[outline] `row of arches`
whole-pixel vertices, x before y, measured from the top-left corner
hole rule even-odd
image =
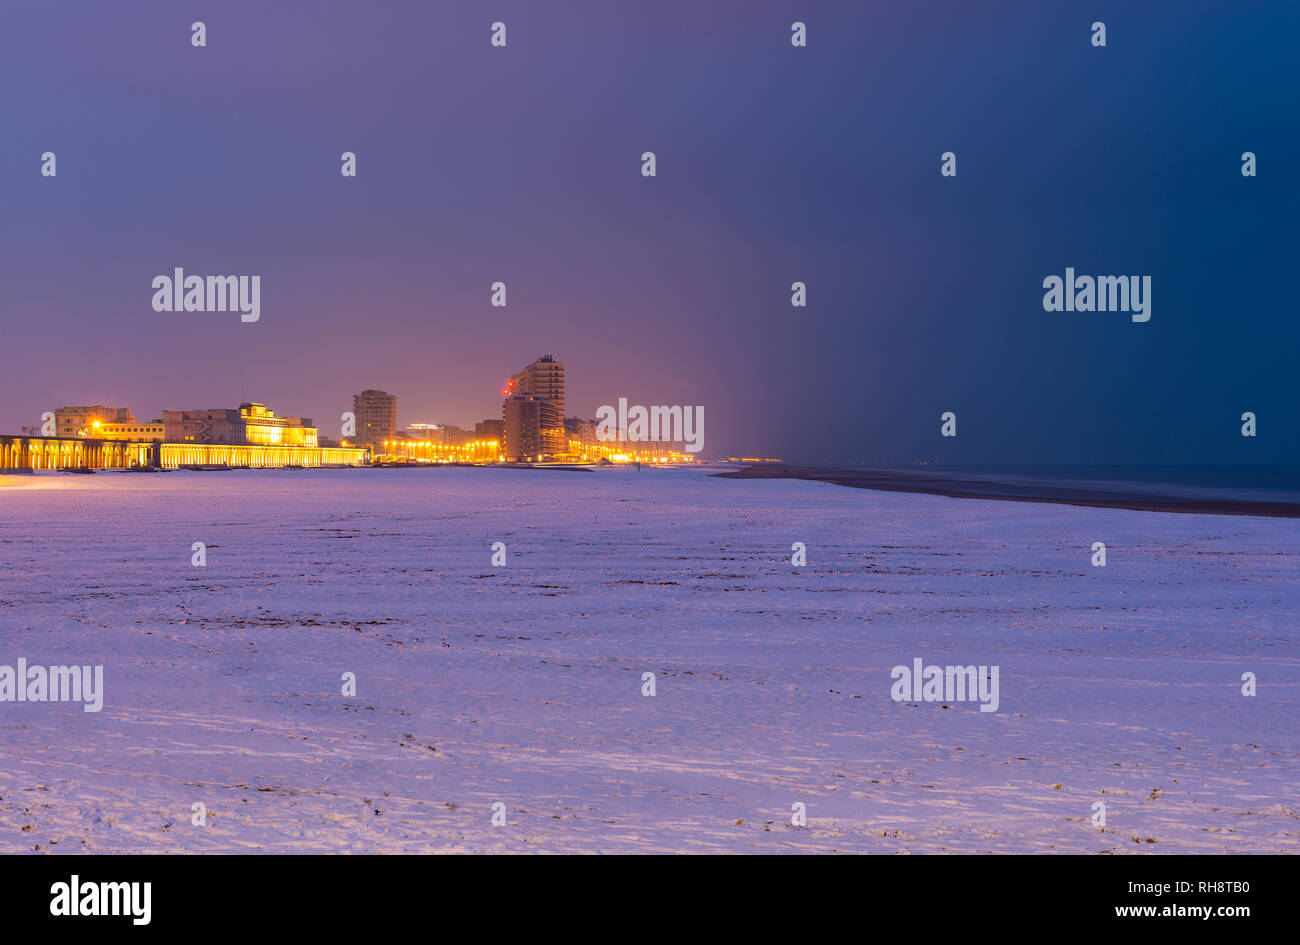
[[[127,468],[131,466],[148,465],[152,462],[153,444],[88,438],[68,438],[29,436],[0,436],[0,469],[50,470],[88,468]]]
[[[169,468],[192,465],[219,465],[258,468],[297,466],[363,465],[369,461],[369,450],[364,448],[327,448],[280,446],[140,442],[85,438],[68,438],[29,436],[0,436],[0,469],[41,470],[79,469],[118,469],[142,466],[158,466]]]

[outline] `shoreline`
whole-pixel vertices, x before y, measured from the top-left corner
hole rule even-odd
[[[903,472],[771,465],[767,466],[747,466],[737,470],[711,474],[720,478],[749,479],[794,479],[823,482],[851,488],[932,495],[964,499],[979,499],[1060,504],[1087,507],[1188,514],[1239,515],[1279,518],[1300,518],[1300,502],[1198,494],[1194,487],[1178,486],[1166,487],[1184,492],[1161,491],[1158,484],[1129,483],[1123,488],[1104,488],[1101,480],[1067,478],[1057,481],[1014,481],[1012,474],[1001,477],[958,472]]]

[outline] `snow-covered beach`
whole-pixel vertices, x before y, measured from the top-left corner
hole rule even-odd
[[[7,852],[930,852],[1215,853],[1298,851],[1300,533],[1292,519],[1190,515],[868,491],[809,481],[720,479],[694,469],[563,471],[444,468],[0,476],[0,664],[103,665],[103,711],[52,702],[0,702],[0,850]],[[891,667],[913,662],[1000,667],[1000,706],[891,700]],[[791,566],[792,543],[806,544],[807,565]],[[794,804],[806,804],[807,827],[790,826]],[[1091,565],[1095,541],[1107,544],[1107,566]],[[1242,674],[1255,673],[1259,694],[1242,695]],[[493,542],[506,544],[506,566],[492,565]],[[356,696],[342,695],[343,674],[356,674]],[[206,567],[192,565],[194,542],[205,544]],[[655,696],[642,696],[643,673],[655,673]],[[493,826],[493,803],[505,804],[506,825]],[[1105,804],[1106,827],[1093,826],[1096,802]],[[206,827],[192,825],[194,804],[206,809]]]

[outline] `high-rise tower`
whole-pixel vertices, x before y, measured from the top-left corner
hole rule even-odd
[[[511,460],[559,456],[568,452],[564,424],[564,366],[550,355],[543,355],[512,377],[505,390],[506,399],[503,404],[503,433],[502,456]]]

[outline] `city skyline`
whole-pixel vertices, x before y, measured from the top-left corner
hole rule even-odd
[[[499,419],[490,417],[462,426],[401,419],[396,396],[371,387],[352,395],[352,409],[340,414],[337,438],[323,431],[311,417],[280,415],[266,403],[245,401],[234,407],[163,409],[159,418],[140,420],[129,405],[64,405],[42,412],[39,425],[23,425],[17,433],[0,433],[0,469],[89,471],[106,468],[152,471],[161,468],[253,468],[428,463],[582,465],[621,463],[675,464],[695,461],[703,446],[703,409],[675,405],[631,406],[621,397],[618,408],[603,404],[595,413],[599,420],[566,415],[564,363],[545,353],[514,373],[503,389]]]
[[[386,390],[370,387],[350,395],[350,409],[340,414],[336,423],[327,418],[317,420],[305,414],[280,418],[320,431],[322,437],[378,447],[390,438],[410,435],[413,431],[446,429],[472,434],[486,425],[502,426],[508,406],[522,395],[536,395],[554,404],[554,421],[561,427],[557,435],[562,438],[567,420],[598,426],[599,407],[588,412],[567,410],[564,397],[565,375],[563,363],[546,353],[512,375],[498,400],[497,414],[469,421],[436,416],[413,420],[399,412],[399,398]],[[163,438],[163,427],[179,424],[181,415],[233,411],[228,407],[173,407],[137,412],[135,404],[84,401],[80,404],[68,402],[41,408],[32,423],[26,423],[7,433],[32,436],[121,438],[132,439]],[[239,406],[276,415],[267,408],[268,400],[241,400]],[[669,443],[674,441],[667,437],[651,436],[648,440]],[[621,427],[614,426],[614,439],[627,432]],[[343,432],[354,427],[354,433]]]

